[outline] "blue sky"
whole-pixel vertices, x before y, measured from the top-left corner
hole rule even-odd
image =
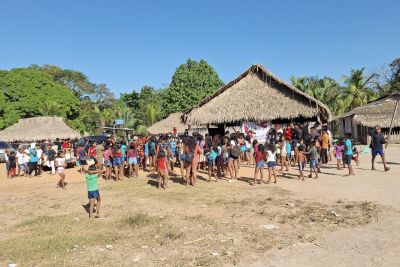
[[[290,76],[310,75],[327,76],[339,78],[354,68],[366,67],[369,73],[400,56],[400,25],[399,20],[400,0],[345,0],[326,1],[308,0],[266,1],[204,0],[162,0],[146,1],[66,0],[62,1],[46,0],[2,0],[0,8],[0,69],[8,69],[36,64],[54,64],[63,68],[79,70],[88,75],[93,82],[107,84],[118,97],[120,93],[139,89],[144,85],[150,85],[157,88],[168,84],[177,66],[185,62],[187,58],[207,60],[216,70],[224,82],[228,82],[246,69],[253,63],[261,63],[286,81]]]

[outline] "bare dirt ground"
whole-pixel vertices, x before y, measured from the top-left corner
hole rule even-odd
[[[319,179],[307,179],[303,182],[296,179],[297,172],[294,168],[291,175],[279,176],[278,183],[253,187],[247,183],[254,171],[243,166],[240,171],[242,180],[230,183],[226,181],[207,183],[205,173],[200,173],[200,181],[196,188],[186,188],[178,175],[172,177],[169,191],[156,189],[154,176],[141,172],[139,178],[127,179],[121,182],[107,182],[100,179],[100,190],[102,197],[101,218],[89,221],[86,214],[87,194],[83,176],[73,169],[67,171],[68,190],[55,189],[58,177],[45,174],[40,177],[6,179],[3,164],[0,168],[0,267],[14,262],[21,266],[256,266],[397,266],[400,251],[400,199],[398,195],[400,187],[400,146],[392,146],[386,151],[391,170],[385,174],[378,162],[377,171],[370,171],[369,155],[361,155],[361,166],[355,167],[356,176],[344,178],[345,171],[337,171],[332,164],[324,168]],[[272,225],[279,228],[270,229]]]

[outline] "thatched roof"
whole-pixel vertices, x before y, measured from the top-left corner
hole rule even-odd
[[[63,118],[57,117],[33,117],[35,118],[20,119],[19,122],[1,131],[0,132],[0,140],[8,142],[21,141],[25,142],[43,140],[55,140],[56,138],[65,139],[69,138],[74,139],[80,137],[80,133],[77,131],[71,128],[64,122]]]
[[[158,134],[171,133],[173,129],[173,127],[176,127],[177,131],[178,134],[182,134],[188,127],[188,126],[184,124],[181,120],[182,113],[172,113],[166,118],[158,122],[157,122],[148,128],[147,127],[147,132],[151,134],[157,135]]]
[[[377,124],[384,128],[389,128],[395,107],[397,101],[400,101],[400,93],[395,93],[390,95],[382,97],[363,106],[355,108],[342,116],[342,118],[352,116],[354,121],[359,124],[369,127],[375,127]],[[399,106],[393,123],[393,127],[400,127],[400,106]]]
[[[198,105],[185,113],[182,118],[188,124],[205,124],[212,123],[216,124],[247,120],[250,121],[265,121],[279,119],[313,118],[318,117],[324,120],[331,120],[332,115],[327,106],[277,77],[261,65],[255,64],[234,80],[225,85],[210,96],[201,101]]]

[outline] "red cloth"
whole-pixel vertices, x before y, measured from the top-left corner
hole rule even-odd
[[[164,170],[166,169],[165,158],[166,157],[163,157],[159,158],[157,163],[158,169]]]
[[[293,132],[292,128],[285,128],[284,131],[284,135],[285,139],[289,141],[291,140],[293,135]]]
[[[95,147],[91,146],[90,145],[88,152],[89,157],[93,156],[94,158],[96,156],[96,152]]]
[[[256,150],[255,151],[255,160],[256,162],[260,162],[263,161],[264,155],[264,153],[258,150],[258,149]]]

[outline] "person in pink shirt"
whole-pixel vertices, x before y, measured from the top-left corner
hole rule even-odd
[[[106,145],[104,152],[103,150],[104,165],[106,168],[105,176],[105,180],[111,180],[111,168],[112,170],[111,158],[110,160],[112,152],[111,147],[107,146]]]

